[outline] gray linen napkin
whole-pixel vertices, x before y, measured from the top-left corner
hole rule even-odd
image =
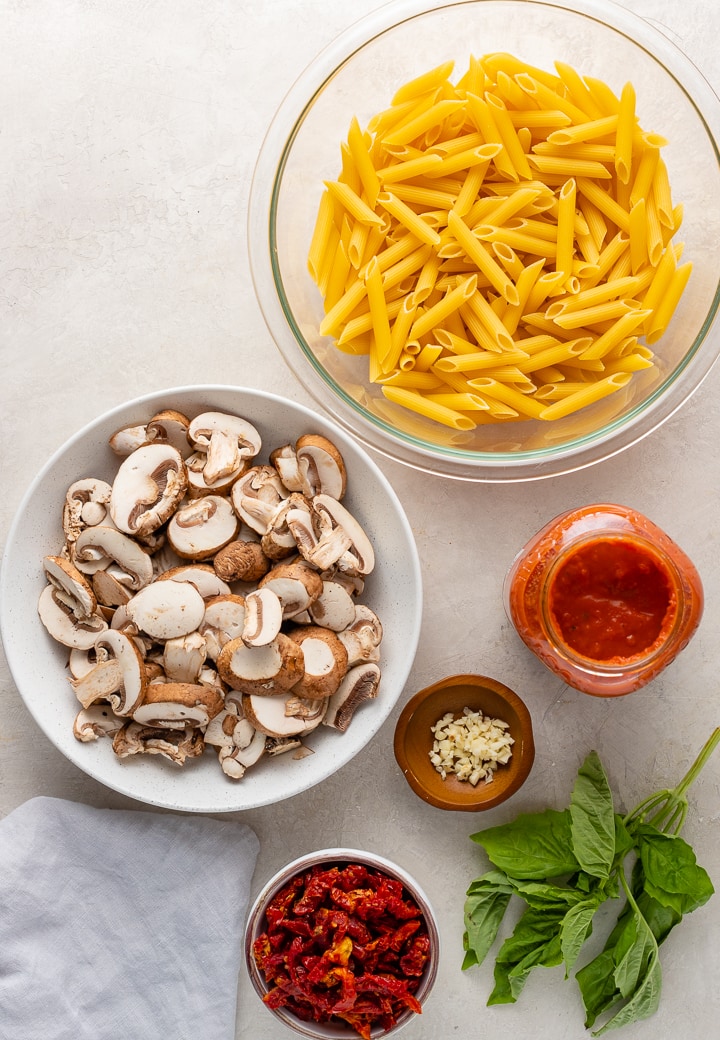
[[[251,828],[237,822],[143,811],[99,809],[54,798],[38,797],[25,803],[0,822],[0,1040],[234,1040],[237,988],[242,950],[242,933],[259,842]]]

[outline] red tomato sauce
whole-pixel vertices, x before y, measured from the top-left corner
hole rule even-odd
[[[591,660],[604,661],[636,657],[649,649],[664,632],[674,599],[669,578],[651,553],[640,544],[615,538],[593,540],[573,551],[560,566],[549,589],[549,608],[559,634],[570,649]]]

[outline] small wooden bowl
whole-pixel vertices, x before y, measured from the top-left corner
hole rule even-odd
[[[489,677],[474,675],[458,675],[445,678],[415,694],[404,707],[397,722],[394,738],[395,757],[408,783],[418,796],[431,805],[446,810],[477,812],[497,806],[515,793],[528,777],[533,764],[535,752],[531,715],[519,696],[503,684]],[[465,708],[507,722],[514,742],[509,763],[498,767],[491,782],[481,781],[474,786],[449,774],[444,780],[432,764],[429,756],[434,740],[431,728],[448,711],[459,717]]]

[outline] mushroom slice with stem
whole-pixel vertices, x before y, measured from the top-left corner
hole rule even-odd
[[[170,681],[182,683],[197,683],[207,658],[207,649],[205,639],[198,630],[186,635],[170,639],[165,642],[163,649],[162,663],[165,674]]]
[[[284,621],[290,619],[307,610],[322,592],[322,579],[318,573],[301,560],[297,560],[276,564],[258,583],[259,588],[270,588],[278,597],[282,605]]]
[[[288,497],[289,493],[282,483],[276,470],[270,465],[256,465],[246,470],[233,485],[231,493],[232,504],[238,517],[245,522],[250,529],[260,536],[264,535],[279,505]]]
[[[63,511],[63,526],[66,542],[70,545],[86,527],[104,523],[107,517],[112,487],[106,481],[95,478],[86,478],[74,482],[67,491]]]
[[[355,619],[355,601],[345,585],[335,580],[325,579],[323,583],[322,592],[310,606],[309,611],[310,619],[316,624],[340,632],[352,624]]]
[[[217,659],[217,665],[220,676],[232,689],[247,693],[280,694],[290,689],[302,677],[304,670],[302,648],[281,631],[268,645],[248,647],[241,638],[231,640],[224,645]]]
[[[133,591],[137,591],[151,582],[154,574],[152,558],[133,538],[113,527],[102,525],[86,528],[76,539],[72,552],[73,560],[78,569],[84,572],[87,567],[91,573],[107,569],[113,562],[120,573],[115,575],[119,581]]]
[[[261,438],[256,428],[248,421],[240,417],[217,411],[207,411],[192,419],[188,432],[188,436],[196,451],[203,452],[206,456],[206,461],[203,471],[205,481],[210,487],[216,481],[230,476],[235,473],[240,474],[246,466],[248,461],[258,454],[262,446]]]
[[[297,738],[310,732],[320,725],[326,710],[328,700],[305,700],[297,696],[291,691],[282,696],[266,696],[259,693],[243,695],[242,703],[245,715],[258,730],[273,738]]]
[[[338,689],[328,701],[323,724],[342,732],[346,731],[358,706],[364,701],[374,699],[377,695],[381,677],[380,669],[376,663],[368,662],[349,669]]]
[[[245,597],[235,594],[229,593],[212,598],[207,601],[203,618],[199,630],[205,641],[207,657],[216,662],[223,645],[231,640],[241,638],[245,623]]]
[[[322,493],[315,496],[312,501],[313,507],[321,519],[321,524],[342,528],[349,538],[351,543],[349,547],[338,560],[338,567],[352,575],[366,575],[372,572],[375,564],[375,557],[372,544],[360,524],[344,505],[328,495]]]
[[[187,458],[193,450],[188,434],[190,423],[189,417],[173,409],[165,409],[155,414],[146,427],[146,441],[151,442],[157,442],[168,443],[177,449],[183,458]]]
[[[232,731],[230,743],[224,743],[219,747],[218,759],[223,772],[232,779],[240,779],[249,767],[253,766],[262,756],[265,750],[266,738],[265,734],[254,728],[248,719],[244,718],[236,721]]]
[[[108,628],[108,622],[97,613],[83,618],[78,618],[63,597],[59,589],[50,582],[41,593],[38,604],[38,613],[41,621],[53,639],[67,647],[88,650],[94,646],[97,635]]]
[[[281,502],[271,517],[267,529],[261,538],[261,547],[265,555],[272,561],[278,561],[289,558],[297,553],[297,547],[296,536],[289,524],[289,518],[298,508],[294,503],[295,498],[304,500],[304,496],[293,494],[291,497]]]
[[[296,443],[295,449],[302,480],[302,490],[310,498],[320,493],[327,494],[338,500],[342,499],[346,491],[347,481],[346,469],[342,455],[333,443],[322,435],[314,434],[307,434],[300,437]]]
[[[178,450],[170,445],[157,442],[143,445],[122,461],[113,483],[110,504],[110,512],[115,525],[126,534],[145,536],[157,530],[173,513],[185,494],[188,479],[186,465]]]
[[[57,597],[66,604],[76,617],[80,619],[90,617],[97,611],[97,599],[91,586],[75,565],[63,557],[57,556],[46,556],[43,561],[43,568],[48,580],[57,589]]]
[[[192,560],[203,560],[212,557],[229,542],[235,538],[239,527],[239,522],[229,499],[215,495],[207,495],[180,506],[171,518],[167,527],[167,538],[175,552],[182,558]]]
[[[196,630],[202,622],[205,612],[205,602],[196,587],[191,582],[155,581],[138,592],[124,607],[128,620],[136,625],[139,631],[161,642],[188,634]]]
[[[304,675],[293,687],[293,694],[305,699],[320,699],[329,697],[335,693],[347,671],[348,663],[347,651],[333,631],[315,625],[292,628],[288,634],[293,639],[302,647],[304,660]]]
[[[95,648],[99,660],[106,656],[117,663],[120,671],[120,681],[116,689],[107,695],[107,699],[116,715],[121,716],[130,715],[142,701],[149,686],[143,657],[131,636],[115,629],[109,629],[96,639]],[[75,682],[84,684],[88,682],[92,673],[84,678]],[[79,686],[73,683],[77,695]]]
[[[261,646],[266,645],[276,638],[281,629],[283,618],[283,609],[280,600],[275,592],[268,586],[250,591],[245,597],[245,620],[241,636],[244,643],[248,646]]]
[[[297,501],[302,496],[294,496],[298,505],[287,513],[287,523],[300,554],[310,565],[320,571],[326,571],[335,565],[352,544],[351,538],[344,528],[328,518],[325,514],[316,512],[311,503],[303,497],[301,502]]]
[[[139,754],[159,755],[182,767],[188,757],[197,757],[204,752],[204,738],[201,730],[197,728],[177,729],[161,729],[132,721],[124,726],[113,738],[113,750],[118,757],[123,758]]]
[[[73,734],[78,741],[86,743],[105,736],[111,737],[120,731],[127,721],[115,715],[107,704],[94,704],[86,708],[82,708],[75,718],[73,726]]]
[[[150,684],[147,688],[143,702],[136,707],[133,713],[134,720],[143,725],[153,726],[162,729],[184,729],[189,727],[205,729],[209,723],[224,707],[222,695],[216,688],[201,684],[169,681]]]
[[[277,471],[285,488],[292,492],[303,492],[303,478],[294,446],[289,443],[271,451],[269,458],[271,463]]]
[[[383,630],[380,620],[373,610],[366,604],[356,604],[353,622],[342,631],[337,634],[348,652],[348,660],[350,666],[371,661],[380,661],[380,646],[383,636]]]

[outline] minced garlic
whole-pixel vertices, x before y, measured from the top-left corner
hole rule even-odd
[[[474,785],[484,779],[486,783],[491,782],[498,765],[507,763],[512,755],[513,740],[508,731],[508,723],[499,719],[493,719],[466,707],[459,718],[449,711],[430,728],[435,738],[429,755],[432,763],[444,780],[449,773]]]

